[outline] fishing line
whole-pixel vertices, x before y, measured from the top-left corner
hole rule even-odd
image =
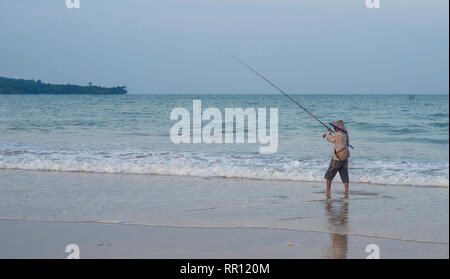
[[[311,116],[325,127],[328,129],[329,129],[329,127],[314,115],[304,107],[297,102],[296,100],[291,97],[278,87],[262,75],[247,64],[238,58],[233,56],[231,57],[234,59],[244,66],[257,75],[268,83],[288,98],[294,103],[301,108]],[[352,148],[353,148],[350,144],[349,146]]]

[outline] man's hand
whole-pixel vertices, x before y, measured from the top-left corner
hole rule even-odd
[[[323,138],[325,138],[327,135],[328,134],[323,134]]]
[[[332,132],[332,129],[331,128],[327,128],[328,131],[331,132]]]

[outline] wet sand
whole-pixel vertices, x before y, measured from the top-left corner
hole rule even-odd
[[[73,242],[81,247],[81,257],[88,258],[363,258],[368,256],[365,250],[368,244],[377,244],[380,248],[381,258],[449,258],[449,217],[448,188],[438,187],[391,186],[364,184],[351,184],[348,199],[343,195],[341,182],[335,183],[329,196],[324,193],[324,183],[318,183],[168,176],[77,173],[4,170],[0,172],[0,258],[65,258],[65,246]]]
[[[250,228],[228,229],[177,228],[152,226],[61,222],[0,221],[0,258],[65,258],[70,254],[65,252],[66,246],[73,243],[78,245],[80,250],[80,258],[241,258],[332,258],[336,259],[347,258],[363,259],[369,256],[365,248],[370,244],[377,244],[380,249],[380,258],[449,258],[449,244],[436,244],[342,235],[326,233],[293,231],[270,229],[254,229]]]

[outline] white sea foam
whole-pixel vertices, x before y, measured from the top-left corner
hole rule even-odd
[[[256,154],[239,155],[178,152],[110,151],[48,150],[22,149],[9,149],[0,149],[0,169],[9,169],[78,172],[111,173],[144,174],[186,176],[240,178],[270,180],[283,180],[321,182],[328,162],[316,160],[299,160],[278,154],[273,156],[263,156]],[[379,160],[375,161],[353,159],[350,163],[350,176],[352,182],[392,185],[433,186],[449,187],[449,163],[445,161],[435,162],[409,162],[405,161],[391,162]]]

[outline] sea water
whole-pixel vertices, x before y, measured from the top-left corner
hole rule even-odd
[[[352,147],[349,163],[350,193],[348,200],[344,197],[339,176],[333,185],[331,198],[324,195],[324,176],[334,147],[322,137],[326,129],[282,95],[235,95],[127,95],[123,96],[63,95],[32,95],[14,96],[0,95],[0,220],[100,222],[166,226],[211,228],[250,227],[325,232],[333,234],[370,236],[448,244],[449,129],[448,116],[449,111],[448,96],[417,95],[413,100],[404,95],[293,95],[296,99],[324,122],[345,120]],[[278,108],[278,151],[274,154],[259,154],[260,143],[198,144],[174,144],[170,138],[170,130],[176,122],[170,120],[170,112],[177,106],[192,111],[193,100],[201,99],[203,109],[213,107],[223,112],[228,108]]]
[[[118,96],[76,95],[0,95],[0,169],[34,170],[68,172],[114,173],[237,178],[313,182],[324,181],[324,176],[333,148],[322,136],[326,131],[323,126],[282,95],[233,94],[223,95],[190,95],[180,94],[162,95],[131,94]],[[344,120],[353,147],[349,164],[350,180],[354,182],[390,185],[425,186],[449,187],[449,104],[447,95],[417,95],[414,100],[405,95],[362,95],[294,95],[292,96],[325,123],[337,120]],[[240,143],[222,144],[174,144],[170,138],[170,130],[176,121],[170,121],[170,113],[176,106],[192,110],[193,100],[201,99],[203,108],[214,107],[222,111],[226,108],[278,108],[278,150],[275,154],[263,155],[258,152],[259,144]]]

